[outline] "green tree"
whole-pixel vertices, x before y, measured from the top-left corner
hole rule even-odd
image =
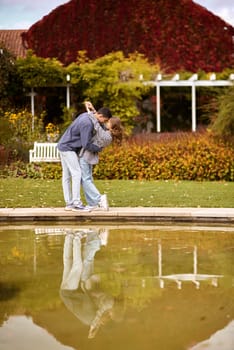
[[[126,58],[120,50],[119,52],[111,53],[94,60],[86,60],[83,51],[78,57],[76,65],[72,64],[67,68],[71,72],[72,82],[77,84],[82,92],[82,98],[91,100],[94,105],[98,108],[104,105],[109,107],[112,111],[114,115],[118,115],[121,119],[125,126],[130,131],[134,124],[134,118],[138,116],[139,112],[137,106],[137,101],[141,100],[142,96],[149,93],[150,87],[143,84],[140,77],[144,77],[145,80],[151,80],[160,67],[152,66],[143,55],[138,53],[132,54]],[[76,68],[78,64],[79,69]]]
[[[57,123],[61,122],[62,107],[64,107],[65,101],[65,88],[67,83],[66,78],[66,70],[58,60],[54,58],[42,58],[35,55],[32,50],[28,50],[26,58],[19,58],[16,63],[19,75],[22,79],[25,92],[34,92],[37,94],[36,113],[39,114],[44,113],[44,121],[45,125],[50,122]],[[35,91],[31,90],[35,87]]]
[[[34,51],[28,50],[26,58],[19,58],[16,62],[17,67],[19,75],[21,78],[25,87],[43,87],[64,85],[65,79],[65,70],[62,65],[57,59],[53,58],[51,59],[38,57],[32,52]]]
[[[15,64],[16,62],[15,57],[7,50],[6,50],[0,42],[0,108],[5,109],[12,105],[13,103],[13,96],[18,93],[21,85],[19,79],[17,72],[17,69]]]
[[[226,89],[224,93],[217,98],[217,112],[215,116],[214,120],[211,126],[211,128],[215,133],[216,134],[220,136],[234,136],[234,86],[230,87],[231,88]]]

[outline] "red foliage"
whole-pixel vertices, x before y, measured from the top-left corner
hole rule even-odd
[[[23,40],[39,57],[56,57],[66,65],[76,60],[78,50],[86,50],[88,57],[94,59],[108,53],[121,50],[125,55],[137,51],[144,54],[151,63],[160,63],[161,67],[170,72],[183,69],[187,71],[195,72],[199,70],[219,72],[225,69],[234,67],[234,45],[233,40],[234,28],[201,6],[190,0],[124,0],[96,0],[71,0],[70,2],[58,7],[23,34]]]

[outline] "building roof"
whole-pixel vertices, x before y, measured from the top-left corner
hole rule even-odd
[[[26,56],[26,49],[23,45],[21,34],[27,30],[24,29],[18,29],[14,30],[0,30],[0,48],[3,43],[3,46],[17,58]]]

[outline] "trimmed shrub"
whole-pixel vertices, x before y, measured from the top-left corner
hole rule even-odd
[[[193,180],[200,181],[204,180],[209,181],[234,181],[234,147],[214,138],[208,134],[177,133],[172,136],[164,135],[157,135],[149,141],[137,138],[125,141],[121,146],[110,146],[101,152],[99,164],[94,167],[93,172],[94,178],[102,180],[122,179],[126,180],[130,179],[141,180]],[[2,177],[12,176],[17,177],[21,176],[24,177],[46,179],[60,179],[62,175],[61,163],[29,163],[18,162],[3,168],[1,172]]]
[[[189,134],[178,134],[176,138],[169,139],[167,138],[142,143],[137,140],[134,142],[127,142],[120,147],[114,146],[110,146],[101,153],[99,163],[94,169],[94,177],[100,179],[124,179],[167,180],[171,179],[176,180],[195,180],[199,181],[204,180],[215,181],[219,180],[234,181],[234,149],[220,140],[216,140],[206,134],[198,135]]]

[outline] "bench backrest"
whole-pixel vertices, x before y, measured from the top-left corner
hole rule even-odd
[[[50,142],[40,143],[36,142],[35,141],[33,150],[30,150],[29,153],[29,161],[32,162],[59,162],[60,160],[59,151],[57,148],[57,143],[48,143]]]

